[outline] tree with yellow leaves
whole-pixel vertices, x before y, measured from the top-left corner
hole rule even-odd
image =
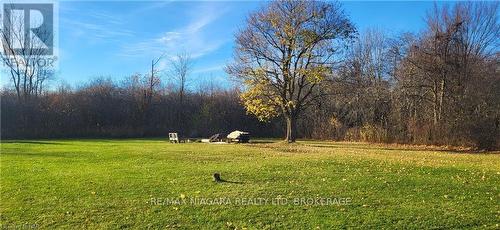
[[[322,95],[321,85],[332,73],[337,46],[343,41],[352,37],[355,33],[355,28],[343,12],[338,3],[315,1],[295,1],[290,0],[271,2],[260,10],[251,14],[248,18],[246,28],[242,29],[236,36],[236,44],[234,62],[227,66],[227,72],[244,84],[244,92],[240,95],[247,112],[256,115],[262,122],[277,116],[282,115],[286,123],[286,142],[294,142],[296,138],[296,124],[297,120],[304,110]]]

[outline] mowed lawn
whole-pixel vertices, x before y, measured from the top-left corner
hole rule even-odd
[[[131,140],[69,140],[3,141],[1,145],[1,225],[8,228],[32,226],[40,228],[129,228],[276,229],[383,228],[475,228],[498,229],[500,210],[500,155],[492,153],[471,154],[440,151],[400,149],[388,146],[352,143],[319,142],[305,141],[290,145],[275,143],[238,144],[205,144],[199,143],[171,144],[159,139],[135,139]],[[215,172],[220,172],[223,179],[237,183],[214,183],[211,176]],[[268,199],[269,203],[250,202],[257,199]],[[294,203],[302,198],[314,202]],[[339,203],[325,203],[326,197]]]

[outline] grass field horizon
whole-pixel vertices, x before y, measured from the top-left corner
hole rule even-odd
[[[289,145],[275,140],[250,144],[210,144],[196,143],[174,144],[156,139],[71,139],[49,140],[1,140],[1,224],[3,228],[35,227],[46,228],[224,228],[232,229],[317,228],[323,229],[360,227],[373,228],[474,228],[498,229],[500,169],[500,160],[498,152],[471,153],[403,148],[393,145],[320,141],[302,141]],[[224,180],[230,181],[216,184],[212,179],[213,172],[219,172]]]

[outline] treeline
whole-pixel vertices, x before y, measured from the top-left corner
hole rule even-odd
[[[382,30],[362,31],[333,66],[333,74],[320,86],[325,95],[316,99],[314,105],[298,121],[297,137],[337,140],[471,146],[486,149],[500,148],[500,114],[499,37],[500,27],[497,21],[498,2],[464,2],[448,7],[437,7],[426,16],[426,27],[420,32],[389,35]],[[284,132],[281,118],[264,123],[247,114],[240,100],[240,90],[216,88],[213,84],[197,90],[187,90],[185,85],[189,66],[188,59],[177,58],[185,63],[177,63],[172,74],[177,80],[173,87],[162,86],[155,71],[149,74],[135,75],[119,82],[106,79],[98,79],[76,89],[61,87],[56,90],[33,93],[23,91],[22,87],[2,90],[1,107],[1,138],[92,137],[127,137],[166,136],[168,132],[176,131],[187,137],[205,137],[215,133],[228,132],[236,129],[250,131],[254,137],[281,137]]]
[[[62,87],[55,91],[49,91],[42,95],[20,103],[14,91],[3,90],[1,104],[2,138],[47,138],[58,137],[62,138],[73,137],[142,137],[167,136],[168,132],[176,132],[185,137],[205,137],[218,133],[226,133],[237,129],[244,130],[251,130],[254,135],[271,137],[279,135],[279,130],[269,123],[261,123],[253,117],[247,116],[244,109],[239,103],[239,93],[236,89],[230,90],[220,89],[214,86],[208,86],[197,92],[184,92],[182,102],[179,98],[179,92],[175,90],[170,90],[166,87],[156,89],[149,95],[146,81],[141,81],[136,75],[122,82],[114,82],[110,79],[99,78],[77,89]]]
[[[303,127],[312,127],[308,135],[319,138],[333,138],[339,140],[359,140],[377,142],[391,142],[448,145],[463,145],[489,149],[500,146],[500,107],[499,44],[498,3],[470,2],[462,2],[450,7],[436,8],[426,16],[426,28],[418,34],[403,34],[392,38],[377,30],[369,30],[359,37],[349,49],[346,59],[339,66],[327,90],[331,91],[329,100],[319,101],[316,109],[310,112],[310,117]]]

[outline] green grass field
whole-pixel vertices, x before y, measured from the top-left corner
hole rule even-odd
[[[149,228],[254,229],[299,228],[303,229],[360,228],[475,228],[498,229],[500,210],[500,154],[469,154],[439,151],[404,150],[389,146],[352,143],[318,142],[306,141],[291,145],[275,143],[217,145],[196,143],[171,144],[159,139],[137,139],[133,140],[79,140],[3,141],[1,147],[1,224],[3,228]],[[220,172],[223,179],[237,183],[216,183],[211,180],[213,172]]]

